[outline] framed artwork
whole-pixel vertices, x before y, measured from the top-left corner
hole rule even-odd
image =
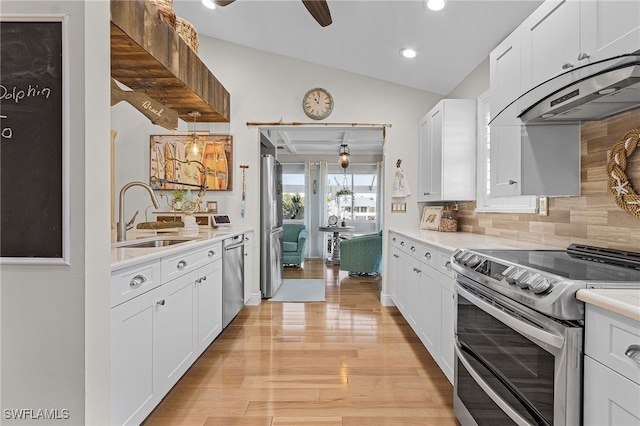
[[[439,228],[443,207],[444,206],[424,206],[421,219],[420,225],[420,229],[435,230],[439,230]]]
[[[232,191],[233,147],[233,137],[229,135],[214,135],[194,133],[186,135],[151,135],[150,140],[150,185],[155,189],[164,189],[168,190],[201,188],[205,184],[208,191]]]
[[[0,65],[0,204],[3,208],[0,217],[0,264],[55,265],[70,265],[70,193],[69,82],[67,17],[58,15],[28,16],[2,16],[0,27],[0,44],[3,60]]]

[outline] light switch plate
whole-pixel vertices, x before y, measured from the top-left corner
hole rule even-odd
[[[406,203],[398,203],[392,202],[391,205],[391,212],[394,213],[406,213]]]

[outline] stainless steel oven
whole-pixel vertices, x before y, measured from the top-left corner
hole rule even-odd
[[[584,305],[574,297],[577,289],[589,287],[637,287],[640,282],[640,265],[622,265],[581,253],[585,248],[571,246],[568,251],[534,251],[512,250],[488,251],[457,250],[452,257],[452,267],[456,273],[455,353],[454,410],[462,425],[581,425],[582,401],[582,361]]]

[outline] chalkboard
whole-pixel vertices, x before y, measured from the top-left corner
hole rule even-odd
[[[63,63],[62,22],[48,21],[24,22],[4,20],[0,24],[0,256],[5,263],[8,258],[63,258],[64,250],[63,160]]]

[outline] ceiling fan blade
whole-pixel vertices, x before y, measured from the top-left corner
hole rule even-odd
[[[223,7],[228,5],[234,2],[236,0],[214,0],[214,4],[215,2],[216,6],[220,6]]]
[[[332,23],[332,20],[329,8],[327,2],[324,0],[301,0],[309,12],[314,18],[322,27],[326,27]]]

